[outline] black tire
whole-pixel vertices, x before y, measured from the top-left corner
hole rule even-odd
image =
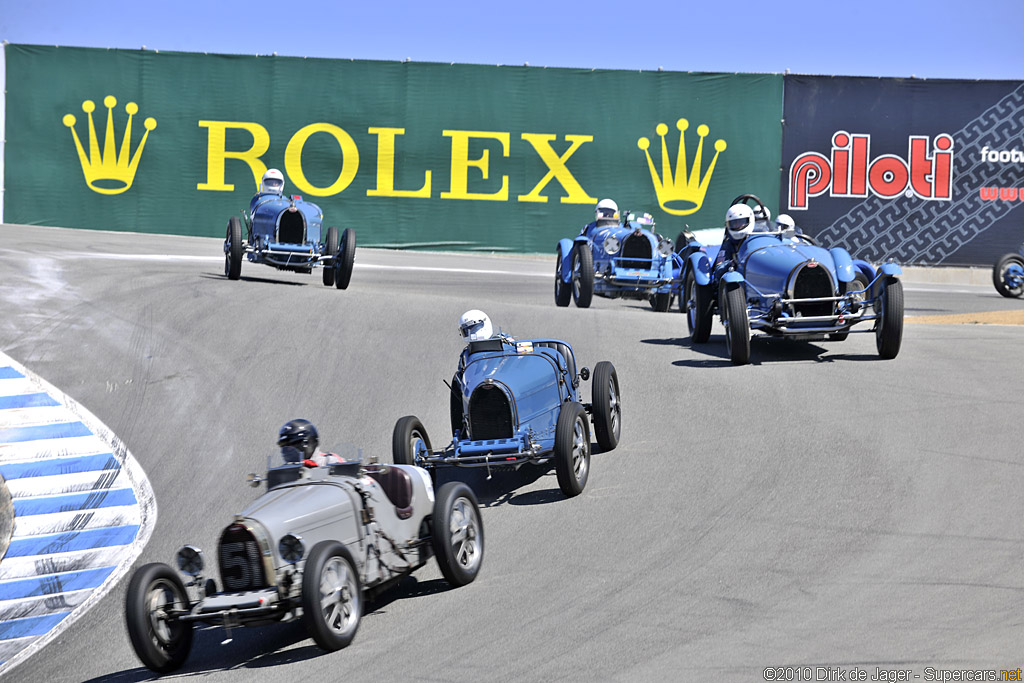
[[[1008,282],[1006,276],[1006,271],[1010,266],[1016,265],[1024,269],[1024,257],[1017,253],[1007,253],[998,259],[993,269],[993,283],[998,293],[1004,297],[1011,298],[1020,298],[1024,293],[1024,282],[1015,286]]]
[[[672,295],[670,291],[666,293],[660,293],[652,295],[650,299],[652,307],[656,312],[668,312]]]
[[[582,308],[588,308],[592,302],[594,282],[593,257],[589,246],[585,243],[578,243],[573,247],[572,258],[572,295],[577,307]]]
[[[868,286],[869,282],[866,276],[860,272],[856,272],[854,280],[850,283],[840,283],[841,290],[840,293],[844,294],[849,291],[865,290]],[[849,332],[829,334],[829,340],[836,341],[844,341],[849,337]],[[866,291],[863,295],[860,295],[859,299],[862,303],[870,294]]]
[[[687,315],[687,321],[692,343],[704,343],[708,341],[711,331],[713,320],[713,298],[710,291],[710,285],[699,285],[692,271],[688,271],[684,283],[684,288],[680,298],[680,310]]]
[[[723,314],[726,333],[726,343],[731,362],[735,365],[743,365],[749,363],[750,357],[750,332],[749,321],[743,285],[736,283],[723,283]]]
[[[229,220],[226,232],[226,238],[224,247],[225,255],[225,276],[231,280],[238,280],[240,276],[241,264],[244,251],[242,241],[242,231],[240,219],[236,216],[232,216]]]
[[[332,226],[328,228],[326,239],[324,245],[324,256],[334,257],[338,252],[339,248],[339,239],[337,227]],[[335,284],[336,270],[333,261],[322,268],[323,272],[323,282],[324,286],[330,287]]]
[[[562,257],[560,249],[556,249],[556,263],[554,293],[556,306],[561,307],[567,307],[572,297],[572,287],[570,283],[563,282],[561,276],[561,269]]]
[[[563,493],[569,498],[581,493],[585,487],[589,474],[591,457],[589,428],[584,407],[576,402],[563,403],[556,425],[554,454],[558,483]]]
[[[394,427],[392,445],[393,463],[401,465],[418,465],[415,457],[420,444],[429,452],[431,448],[428,435],[420,420],[414,416],[406,416],[399,419]]]
[[[350,228],[346,228],[341,234],[339,253],[335,260],[335,279],[334,283],[337,289],[347,289],[350,282],[354,265],[354,259],[356,247],[356,238],[355,231]]]
[[[189,655],[193,637],[193,628],[190,622],[168,621],[164,613],[167,607],[184,610],[190,607],[185,587],[176,572],[163,563],[151,563],[141,567],[133,574],[127,590],[126,601],[126,623],[131,643],[138,657],[147,668],[158,673],[168,673],[181,667]]]
[[[898,355],[901,345],[904,317],[904,301],[902,284],[897,278],[887,275],[881,284],[875,306],[879,316],[876,322],[876,347],[880,357],[884,359],[893,359]]]
[[[349,550],[338,541],[322,541],[314,546],[306,560],[302,576],[301,601],[303,612],[303,620],[310,635],[321,648],[328,651],[336,651],[348,646],[358,630],[363,602],[362,588],[357,566]]]
[[[464,412],[463,407],[463,400],[460,386],[458,382],[458,376],[457,374],[452,377],[450,396],[450,416],[453,438],[456,430],[462,430],[464,426],[463,423]]]
[[[621,429],[621,397],[616,371],[611,362],[601,361],[596,366],[593,374],[592,395],[593,419],[595,437],[603,453],[612,450],[618,445]]]
[[[484,551],[484,532],[478,502],[471,489],[463,482],[449,482],[441,486],[435,499],[432,521],[432,545],[437,562],[443,575],[450,585],[458,587],[471,583],[479,573]]]

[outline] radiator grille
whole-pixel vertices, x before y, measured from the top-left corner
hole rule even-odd
[[[268,587],[266,579],[261,555],[257,541],[251,532],[242,524],[232,524],[222,534],[219,550],[220,573],[225,590],[230,592],[256,590]]]
[[[504,392],[495,386],[483,384],[477,387],[470,398],[469,409],[469,419],[470,437],[474,440],[484,440],[508,438],[513,437],[513,430],[511,408]]]
[[[793,299],[809,298],[830,297],[834,296],[831,279],[826,268],[819,265],[815,267],[803,267],[796,276],[793,293]],[[835,302],[794,303],[794,313],[803,316],[824,316],[833,315]]]
[[[301,244],[305,243],[305,221],[303,215],[300,211],[285,211],[280,216],[278,228],[278,242],[289,244]]]
[[[619,266],[624,268],[637,269],[648,269],[652,268],[652,251],[651,244],[646,235],[632,233],[627,236],[622,245]]]

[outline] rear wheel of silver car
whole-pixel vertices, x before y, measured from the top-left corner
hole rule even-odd
[[[393,431],[392,447],[394,464],[407,465],[418,465],[417,458],[421,458],[429,454],[431,447],[427,433],[420,420],[414,416],[405,416],[398,420]]]
[[[354,265],[354,258],[356,247],[356,237],[354,229],[346,228],[341,234],[339,251],[335,261],[335,270],[334,283],[337,289],[347,289],[350,282]]]
[[[240,272],[243,254],[242,234],[241,221],[237,216],[232,216],[229,220],[226,232],[226,238],[224,247],[225,255],[225,276],[232,280],[238,280],[240,277]]]
[[[166,564],[154,563],[141,566],[133,575],[128,587],[126,599],[126,621],[131,643],[138,657],[146,667],[157,673],[168,673],[181,667],[189,655],[193,637],[192,624],[175,619],[175,612],[186,613],[190,606],[185,588],[177,574]]]
[[[683,295],[680,300],[680,308],[682,312],[686,313],[688,326],[692,343],[706,343],[710,335],[712,324],[712,309],[713,299],[707,286],[698,284],[692,271],[687,273],[684,285]]]
[[[621,428],[621,410],[619,384],[614,366],[609,361],[601,361],[596,365],[593,375],[593,393],[592,397],[594,430],[596,439],[602,451],[610,451],[616,447],[619,440]]]
[[[363,599],[361,583],[355,561],[347,548],[337,541],[322,541],[313,547],[305,563],[303,574],[301,599],[305,624],[310,635],[321,648],[330,651],[342,649],[350,644],[359,626]]]
[[[592,254],[588,245],[584,243],[578,243],[573,247],[572,258],[572,295],[577,307],[582,308],[587,308],[591,305],[594,289],[594,275]]]
[[[725,326],[727,351],[733,364],[740,365],[749,363],[750,357],[750,335],[749,320],[743,286],[737,283],[727,283],[723,285],[724,291],[723,322]]]
[[[589,475],[591,455],[589,428],[585,410],[582,405],[576,402],[563,403],[556,425],[554,454],[558,483],[563,493],[569,498],[581,493],[585,487]]]
[[[904,317],[904,301],[902,283],[896,278],[892,276],[886,276],[879,289],[879,293],[875,305],[878,316],[875,329],[876,335],[876,347],[881,358],[886,359],[893,359],[898,355],[901,345]]]
[[[1024,276],[1020,275],[1024,272],[1024,257],[1016,253],[1008,253],[999,258],[993,269],[993,284],[1000,295],[1009,298],[1020,298],[1024,293]]]
[[[458,587],[472,582],[479,572],[484,552],[484,535],[482,521],[477,500],[471,489],[462,482],[448,482],[440,488],[435,499],[432,521],[433,525],[432,545],[440,570],[449,584]]]
[[[572,288],[570,283],[564,282],[561,275],[561,270],[563,257],[560,249],[556,249],[556,262],[554,292],[556,306],[561,307],[567,307],[572,297]]]
[[[338,253],[339,247],[339,239],[337,227],[331,226],[328,229],[324,246],[324,257],[333,257]],[[335,285],[336,269],[333,260],[328,260],[328,264],[323,267],[323,284],[328,287]]]

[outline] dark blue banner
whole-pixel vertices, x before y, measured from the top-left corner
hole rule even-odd
[[[856,257],[878,262],[890,259],[909,264],[990,266],[1000,254],[1016,250],[1024,238],[1024,82],[785,76],[781,211],[790,214],[799,226],[829,246],[844,246]]]

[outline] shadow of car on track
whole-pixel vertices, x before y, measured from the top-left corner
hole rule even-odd
[[[337,653],[324,651],[315,644],[301,621],[273,625],[257,628],[232,628],[229,644],[222,642],[228,637],[223,627],[205,626],[196,629],[191,654],[183,667],[168,676],[173,677],[188,677],[223,671],[243,669],[259,669],[286,665]],[[396,584],[374,596],[367,595],[362,619],[367,619],[387,613],[387,608],[392,602],[442,593],[454,589],[442,578],[420,581],[414,576],[406,576]],[[122,683],[157,680],[163,678],[143,666],[90,679],[87,683]],[[352,646],[358,646],[358,637]]]
[[[517,470],[500,470],[498,466],[494,467],[489,478],[486,468],[445,468],[437,470],[435,489],[448,481],[460,481],[466,483],[474,492],[482,508],[492,508],[507,504],[521,506],[550,504],[568,500],[556,483],[552,488],[517,492],[544,478],[550,478],[554,484],[555,471],[553,463],[537,465],[527,463]],[[591,442],[591,466],[593,466],[593,457],[602,453],[601,448],[596,442]]]
[[[267,278],[247,276],[241,276],[239,280],[245,282],[285,285],[304,287],[310,284],[306,282],[297,282],[271,278]],[[202,273],[199,277],[206,279],[227,281],[229,279],[224,275],[212,273]]]
[[[751,338],[751,365],[776,363],[816,361],[822,363],[840,360],[880,360],[875,354],[848,354],[836,353],[838,341],[823,347],[811,342],[805,342],[788,339],[777,339],[759,335]],[[641,343],[660,345],[680,345],[706,357],[695,359],[682,359],[673,361],[672,365],[679,367],[733,367],[723,338],[712,338],[707,344],[693,345],[688,338],[644,339]]]

